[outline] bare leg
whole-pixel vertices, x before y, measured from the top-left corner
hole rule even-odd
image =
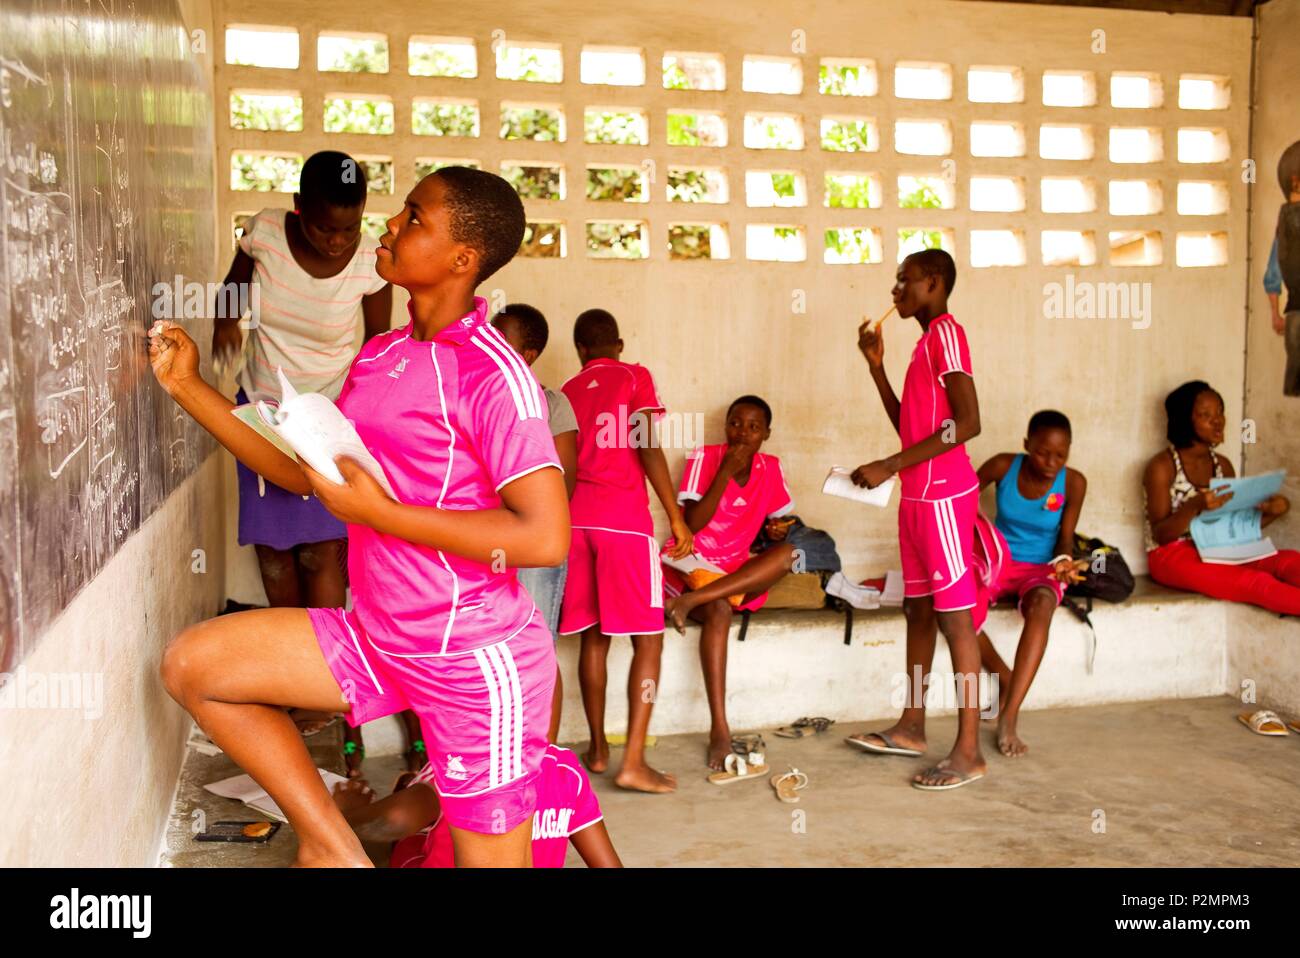
[[[590,746],[582,758],[587,769],[593,773],[603,773],[608,766],[609,748],[605,735],[604,725],[607,682],[607,658],[611,637],[602,634],[597,626],[593,626],[582,632],[580,649],[579,678],[582,698],[590,733]]]
[[[297,562],[305,605],[309,607],[326,608],[342,608],[346,600],[346,578],[344,570],[346,539],[336,539],[300,545],[297,549]]]
[[[982,630],[976,636],[980,651],[981,664],[985,671],[997,677],[998,685],[998,715],[1002,714],[1005,710],[1008,692],[1011,685],[1012,671],[996,650],[986,632]],[[997,716],[989,716],[986,720],[992,720]]]
[[[548,742],[553,744],[557,743],[562,714],[563,689],[561,672],[557,664],[555,685],[553,693],[550,725],[548,731]]]
[[[980,672],[979,650],[969,609],[950,612],[936,612],[935,616],[948,644],[956,679],[959,729],[957,739],[950,754],[934,767],[914,775],[913,781],[929,785],[945,784],[957,780],[959,776],[985,773],[986,767],[979,745],[979,708],[978,683]]]
[[[692,610],[707,603],[737,595],[752,597],[764,592],[791,571],[795,558],[795,548],[789,545],[778,544],[751,558],[735,571],[712,582],[701,589],[687,592],[670,599],[665,610],[666,617],[679,632],[683,632],[686,620]]]
[[[897,746],[915,749],[922,752],[926,751],[925,724],[925,694],[927,690],[937,638],[937,622],[931,596],[904,599],[903,607],[907,625],[906,652],[906,672],[907,700],[897,723],[883,731]],[[885,744],[877,733],[863,733],[851,737],[879,745]]]
[[[450,830],[453,842],[456,868],[504,867],[530,868],[532,864],[531,846],[533,818],[529,817],[505,834],[486,834],[463,830],[452,826]]]
[[[1025,622],[1016,652],[1014,669],[1008,686],[1006,699],[999,721],[997,739],[999,751],[1009,757],[1018,757],[1028,752],[1028,746],[1017,736],[1017,726],[1020,709],[1035,676],[1045,652],[1051,621],[1057,605],[1055,594],[1044,588],[1035,588],[1026,595],[1021,604]]]
[[[675,791],[676,777],[652,768],[645,762],[644,749],[654,703],[657,696],[662,650],[663,633],[632,636],[633,654],[627,685],[629,708],[627,743],[622,765],[615,779],[615,784],[626,789],[648,792],[661,793]]]
[[[710,737],[706,760],[710,769],[723,770],[726,757],[731,751],[731,734],[725,711],[727,648],[732,617],[732,608],[728,601],[720,598],[691,610],[692,617],[702,622],[700,645],[700,658],[711,719]]]
[[[304,604],[300,584],[296,559],[292,550],[279,550],[263,545],[255,545],[261,577],[267,597],[269,608],[302,608]]]
[[[160,674],[169,694],[187,710],[216,744],[269,793],[283,811],[299,838],[298,866],[370,866],[370,861],[325,787],[285,707],[298,707],[329,712],[344,712],[350,708],[324,660],[305,609],[270,609],[236,613],[191,626],[174,638],[164,653]]]

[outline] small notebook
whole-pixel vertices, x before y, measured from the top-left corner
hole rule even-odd
[[[391,498],[397,498],[381,465],[363,444],[353,425],[327,396],[316,393],[298,393],[286,377],[281,367],[277,371],[283,396],[278,404],[261,401],[233,409],[232,414],[256,430],[287,454],[296,456],[331,481],[341,485],[344,479],[335,462],[338,457],[345,456],[352,459],[374,478]]]
[[[853,470],[840,466],[832,466],[822,488],[823,493],[883,508],[888,505],[896,480],[893,476],[879,485],[869,489],[855,485],[851,478]]]
[[[721,575],[726,573],[720,567],[692,553],[680,559],[676,559],[665,553],[660,557],[663,564],[668,566],[686,575],[701,569]]]
[[[1285,480],[1285,471],[1278,470],[1256,476],[1213,480],[1210,486],[1217,492],[1232,490],[1234,497],[1217,509],[1203,513],[1194,518],[1189,526],[1191,535],[1201,561],[1213,564],[1243,564],[1276,554],[1276,549],[1270,538],[1262,534],[1262,517],[1257,508],[1258,504],[1277,494]]]
[[[277,803],[248,775],[242,774],[205,785],[204,789],[219,796],[240,801],[249,807],[279,821],[288,822]],[[331,795],[336,784],[347,781],[346,777],[324,769],[317,768],[319,774]]]

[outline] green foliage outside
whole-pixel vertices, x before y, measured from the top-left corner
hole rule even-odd
[[[333,98],[326,100],[324,118],[324,132],[385,135],[393,133],[393,106],[392,102],[360,99]]]
[[[557,110],[543,108],[511,107],[502,109],[500,138],[509,140],[559,141],[561,137],[561,113]]]
[[[231,157],[231,189],[242,191],[270,191],[290,193],[297,191],[303,162],[302,156],[287,156],[237,153]]]
[[[637,223],[586,223],[586,243],[589,254],[594,257],[603,258],[636,259],[645,258],[646,252],[642,226]]]
[[[669,228],[668,246],[670,259],[677,260],[712,259],[711,238],[711,228],[705,225],[672,224]]]
[[[584,136],[587,143],[646,145],[648,141],[645,128],[645,120],[642,114],[587,110],[584,116]]]
[[[230,125],[232,129],[299,132],[303,130],[303,112],[302,101],[300,97],[251,95],[232,93],[230,97]]]
[[[479,112],[477,107],[471,104],[424,101],[418,101],[413,104],[412,115],[412,131],[417,135],[463,137],[475,137],[479,135]]]

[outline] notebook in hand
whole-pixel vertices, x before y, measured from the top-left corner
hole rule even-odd
[[[353,425],[330,399],[318,393],[298,393],[279,368],[277,372],[282,390],[282,397],[278,405],[262,401],[233,409],[232,413],[287,453],[296,456],[332,482],[343,485],[344,479],[335,462],[340,455],[352,459],[374,478],[391,498],[397,498],[381,465],[363,444]]]
[[[841,466],[833,466],[823,484],[823,493],[883,508],[888,505],[896,480],[893,476],[874,488],[860,487],[853,483],[851,476],[853,471]]]
[[[1256,507],[1279,491],[1285,478],[1285,471],[1278,470],[1257,476],[1215,480],[1210,485],[1217,492],[1232,491],[1234,497],[1217,509],[1200,514],[1191,521],[1190,532],[1199,556],[1207,564],[1242,564],[1273,555],[1277,552],[1272,540],[1262,534],[1261,515]]]

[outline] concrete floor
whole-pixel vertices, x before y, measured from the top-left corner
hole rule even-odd
[[[610,833],[625,865],[660,866],[1295,866],[1300,864],[1300,736],[1267,738],[1252,734],[1235,720],[1236,701],[1218,697],[1029,712],[1019,730],[1032,751],[1021,759],[1004,759],[993,747],[991,726],[985,733],[988,777],[953,792],[927,793],[911,788],[909,779],[925,760],[868,755],[843,744],[844,735],[887,726],[879,722],[838,725],[814,739],[786,740],[765,732],[769,765],[775,773],[793,764],[811,777],[798,806],[781,804],[766,781],[737,783],[721,788],[708,783],[702,763],[705,735],[663,737],[649,753],[653,765],[676,773],[680,790],[673,796],[634,795],[615,788],[607,775],[593,777]],[[940,718],[929,723],[930,761],[943,757],[955,735],[956,718]],[[1104,814],[1104,834],[1092,830]]]
[[[649,753],[653,765],[676,773],[680,790],[673,796],[649,796],[617,790],[609,775],[592,776],[611,836],[625,864],[645,867],[866,866],[1300,866],[1300,736],[1275,739],[1253,735],[1235,720],[1238,703],[1224,697],[1029,712],[1020,729],[1032,752],[1019,760],[1004,759],[993,747],[991,726],[984,729],[988,777],[951,793],[923,793],[907,784],[924,760],[867,755],[842,744],[844,736],[882,723],[849,723],[807,740],[785,740],[765,732],[772,771],[796,765],[812,779],[798,806],[779,803],[765,780],[718,787],[706,782],[703,735],[663,736]],[[268,846],[192,843],[188,827],[195,807],[202,806],[210,819],[256,819],[244,807],[201,791],[200,784],[236,773],[224,756],[208,758],[191,753],[177,798],[163,864],[178,867],[277,867],[291,862],[297,845],[287,825]],[[402,763],[396,755],[367,759],[366,776],[382,795],[387,792]],[[929,724],[930,761],[943,757],[955,733],[955,718],[939,718]],[[312,740],[319,764],[330,765],[330,732]],[[571,848],[568,865],[582,867]],[[371,852],[382,865],[383,848]]]

